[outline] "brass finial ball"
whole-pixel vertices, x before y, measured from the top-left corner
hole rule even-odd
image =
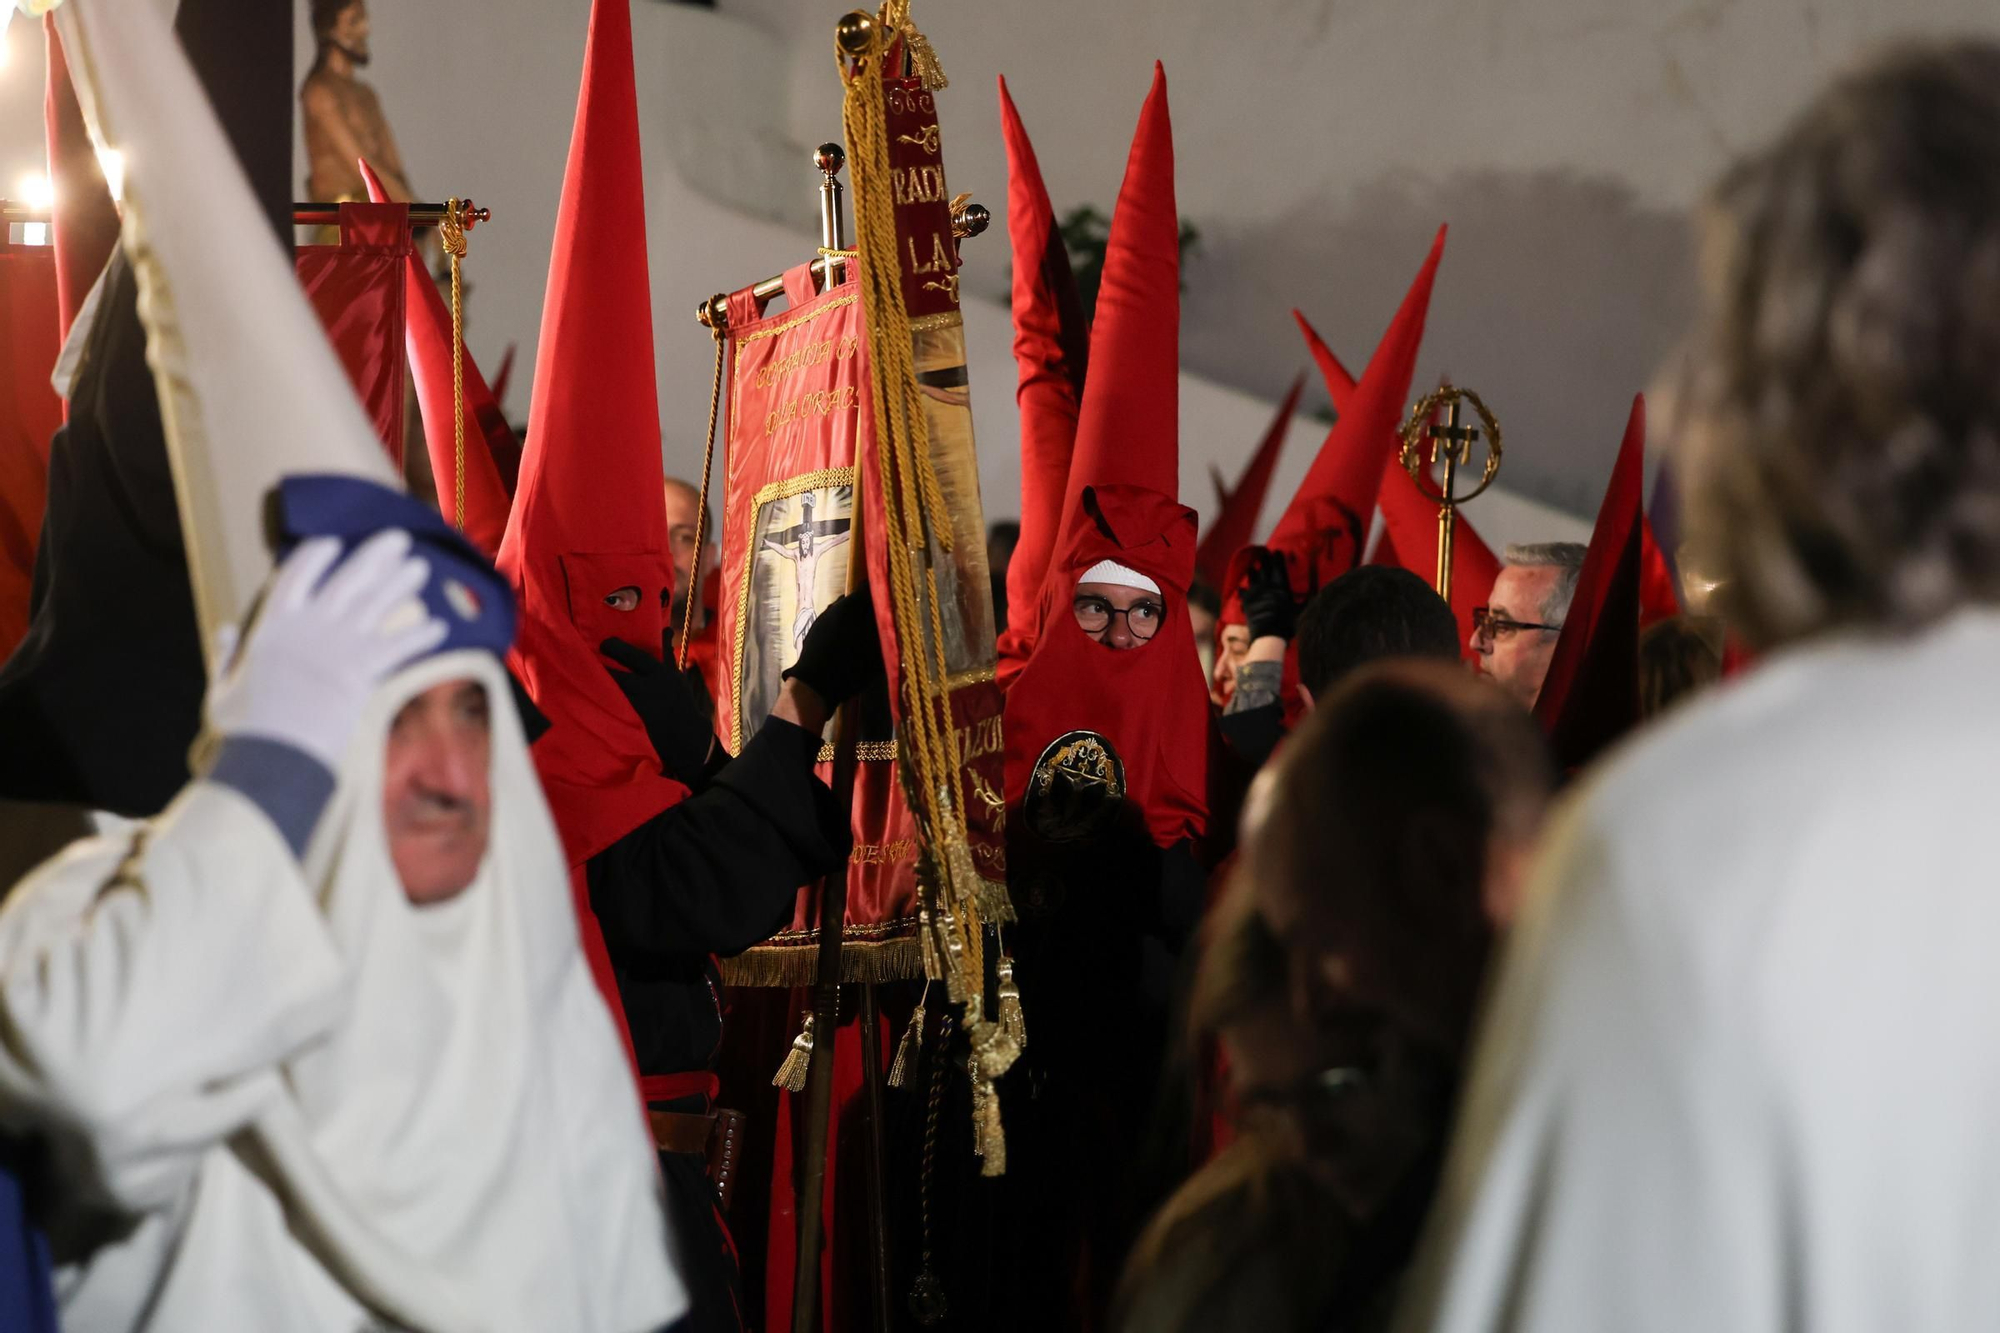
[[[976,237],[982,234],[991,224],[991,211],[985,206],[976,202],[966,204],[961,214],[961,221],[966,237]]]
[[[829,176],[839,173],[844,166],[845,158],[844,148],[838,142],[827,142],[818,146],[814,154],[814,163],[819,171]]]
[[[846,14],[838,21],[836,29],[836,45],[848,59],[860,60],[869,54],[874,43],[874,20],[865,12],[857,10]]]

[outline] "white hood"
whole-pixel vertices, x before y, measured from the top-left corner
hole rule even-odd
[[[378,691],[346,755],[335,794],[307,851],[304,870],[353,981],[350,1009],[330,1037],[283,1067],[288,1097],[258,1117],[254,1130],[301,1239],[354,1295],[400,1322],[427,1329],[628,1330],[661,1328],[686,1308],[685,1294],[671,1266],[656,1161],[626,1057],[579,948],[563,855],[527,753],[502,670],[488,653],[462,650],[412,665]],[[385,742],[398,709],[425,688],[464,677],[481,682],[491,703],[492,839],[475,883],[449,902],[421,908],[407,902],[391,860],[381,816]]]

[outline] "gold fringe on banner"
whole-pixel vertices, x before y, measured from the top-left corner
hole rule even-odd
[[[722,982],[731,986],[791,988],[813,986],[817,979],[817,933],[805,933],[798,943],[760,945],[737,956],[718,960]],[[856,939],[850,936],[843,939],[839,980],[843,984],[863,983],[879,985],[916,978],[922,969],[922,944],[916,936],[884,940]]]

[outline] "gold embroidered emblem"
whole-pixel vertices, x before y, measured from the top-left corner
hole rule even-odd
[[[1029,828],[1044,840],[1055,842],[1085,839],[1101,831],[1114,816],[1127,791],[1122,761],[1107,739],[1098,733],[1078,729],[1058,737],[1047,746],[1033,768],[1022,807]]]

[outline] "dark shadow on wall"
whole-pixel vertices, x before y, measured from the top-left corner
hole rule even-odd
[[[1203,259],[1183,299],[1182,356],[1188,369],[1276,400],[1309,358],[1287,311],[1300,307],[1357,377],[1413,276],[1439,222],[1451,223],[1412,396],[1445,375],[1482,393],[1505,429],[1503,486],[1586,517],[1596,512],[1633,395],[1644,388],[1685,329],[1696,307],[1690,226],[1684,214],[1644,206],[1624,184],[1567,173],[1483,171],[1430,182],[1407,176],[1362,184],[1344,203],[1309,206],[1255,229],[1203,228]],[[1316,382],[1307,405],[1325,402]]]

